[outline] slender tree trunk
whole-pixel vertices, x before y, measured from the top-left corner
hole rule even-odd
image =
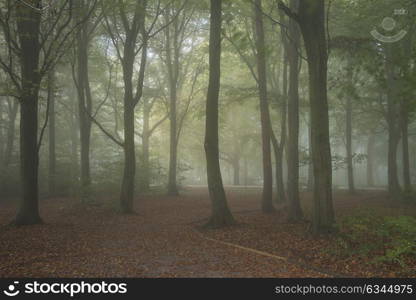
[[[121,212],[126,213],[133,213],[133,204],[135,184],[134,179],[135,178],[136,166],[134,134],[134,106],[132,106],[132,99],[127,92],[125,96],[124,107],[124,167],[121,190],[120,203]]]
[[[149,130],[150,116],[150,112],[148,100],[146,97],[144,100],[143,98],[143,124],[142,147],[143,156],[142,169],[143,175],[142,186],[142,190],[145,191],[149,191],[150,187],[150,179],[149,156],[149,146],[150,148],[149,139],[150,135]]]
[[[286,197],[284,179],[284,172],[283,168],[284,156],[284,149],[286,142],[286,111],[287,113],[286,104],[286,91],[285,94],[282,98],[280,111],[281,113],[281,132],[280,145],[277,139],[272,131],[271,139],[274,151],[275,161],[276,159],[275,166],[276,179],[277,199],[276,203],[282,203],[286,202]],[[287,67],[287,63],[285,62],[283,81],[286,82],[287,73],[286,71]],[[288,89],[284,88],[284,92]]]
[[[88,22],[83,22],[77,33],[77,79],[79,123],[80,135],[80,166],[81,200],[87,200],[90,196],[91,183],[90,166],[90,150],[91,128],[92,123],[90,118],[92,107],[91,98],[89,92],[88,65],[88,53],[89,43],[87,33],[88,35]],[[82,20],[84,16],[85,12],[84,10],[86,6],[84,0],[81,0],[79,4],[77,15],[77,20]]]
[[[175,18],[170,26],[165,29],[166,61],[168,71],[169,87],[170,97],[169,101],[170,135],[170,141],[169,162],[167,194],[170,196],[175,196],[179,195],[177,185],[177,144],[178,146],[177,135],[178,131],[177,126],[177,106],[178,88],[179,72],[180,46],[178,46],[179,30],[179,26],[177,18]],[[167,9],[166,20],[167,25],[170,21],[170,10]],[[173,37],[171,33],[171,28],[173,28]]]
[[[300,33],[297,22],[291,18],[289,21],[289,35],[291,39],[288,44],[288,48],[289,76],[288,111],[288,180],[289,220],[293,222],[300,221],[303,217],[299,195],[299,58],[298,51],[300,51]],[[298,0],[291,0],[290,4],[291,10],[297,13],[299,2]]]
[[[277,199],[277,203],[282,203],[286,202],[286,196],[284,180],[284,150],[286,145],[287,123],[287,107],[288,73],[287,50],[287,40],[284,32],[282,29],[282,40],[284,44],[283,59],[283,67],[282,98],[280,102],[280,112],[281,122],[280,139],[280,143],[278,143],[277,139],[272,131],[272,145],[273,145],[276,163],[275,167],[276,179]]]
[[[276,175],[277,200],[277,203],[282,203],[286,202],[285,188],[284,184],[283,167],[283,149],[279,144],[276,137],[275,137],[273,133],[272,132],[271,140],[273,145],[274,153],[276,161],[276,167],[275,171]]]
[[[211,0],[210,33],[209,56],[209,81],[206,105],[206,116],[205,139],[204,145],[206,154],[207,166],[207,176],[209,193],[212,205],[212,211],[210,219],[207,226],[216,228],[226,226],[234,223],[232,215],[228,207],[221,174],[219,158],[219,144],[218,121],[218,102],[220,86],[220,79],[221,71],[220,72],[221,53],[222,0]]]
[[[120,198],[120,209],[122,213],[129,214],[134,213],[133,203],[134,203],[135,182],[136,168],[135,145],[135,108],[142,96],[145,71],[147,60],[148,35],[146,34],[145,23],[146,8],[147,2],[144,0],[136,3],[136,12],[130,28],[125,27],[126,33],[124,44],[122,64],[124,87],[124,112],[123,116],[124,130],[124,142],[123,146],[124,154],[124,165]],[[140,32],[142,36],[142,43],[140,67],[137,82],[136,93],[133,92],[133,76],[136,54],[136,43]]]
[[[267,213],[275,211],[272,200],[273,194],[271,151],[271,125],[268,102],[267,87],[266,64],[266,58],[265,43],[263,21],[262,3],[261,0],[256,0],[253,6],[255,17],[256,41],[255,41],[257,53],[258,85],[259,90],[260,108],[261,120],[262,142],[263,164],[263,183],[262,206],[263,212]]]
[[[78,156],[79,152],[78,147],[79,149],[79,138],[78,133],[80,132],[79,125],[79,113],[77,112],[78,102],[76,91],[73,86],[70,91],[71,95],[71,104],[72,112],[70,117],[71,135],[71,170],[70,168],[71,176],[71,184],[72,194],[75,195],[78,193],[79,185],[79,160]]]
[[[308,141],[309,147],[308,152],[310,160],[308,166],[308,175],[307,190],[312,192],[314,184],[313,175],[313,170],[312,151],[312,144],[311,131],[311,127],[309,123],[308,132]]]
[[[168,196],[175,196],[179,195],[177,185],[177,125],[177,114],[176,109],[177,99],[176,82],[171,84],[170,109],[170,158],[169,162],[168,185]]]
[[[355,191],[354,176],[353,166],[353,162],[352,139],[352,100],[350,96],[347,96],[346,111],[346,147],[347,161],[348,183],[349,193],[354,195]]]
[[[248,184],[248,164],[247,157],[244,157],[244,185],[247,186]]]
[[[375,136],[374,134],[370,134],[368,138],[367,147],[367,185],[372,188],[375,184],[374,179],[374,160]]]
[[[407,194],[411,193],[412,189],[411,184],[410,170],[409,149],[408,134],[409,118],[409,114],[408,109],[405,104],[403,99],[401,106],[401,125],[400,123],[401,128],[402,144],[403,167],[404,190]]]
[[[400,132],[398,116],[397,101],[397,83],[395,77],[395,65],[393,59],[392,49],[388,46],[385,48],[386,52],[386,60],[385,65],[388,89],[387,87],[387,112],[388,134],[388,186],[389,192],[392,198],[400,198],[401,194],[401,189],[398,177],[397,154],[397,150],[400,139]]]
[[[238,158],[234,160],[233,165],[233,183],[235,186],[239,186],[240,184],[240,159]]]
[[[40,29],[41,14],[37,11],[18,1],[16,6],[17,30],[21,48],[20,60],[21,70],[21,98],[20,121],[20,152],[21,170],[22,196],[18,212],[15,221],[15,225],[27,225],[41,223],[42,221],[39,215],[38,198],[38,166],[39,162],[38,151],[38,97],[40,81],[39,67],[40,47],[39,39]],[[41,0],[34,0],[30,3],[36,7],[40,6]]]
[[[49,170],[48,179],[49,195],[54,196],[56,192],[56,151],[55,116],[55,76],[53,68],[48,74],[48,91],[49,113],[49,118],[48,122],[49,130]]]
[[[286,49],[284,55],[283,80],[283,100],[281,106],[281,130],[280,145],[279,150],[277,154],[279,164],[276,170],[276,174],[277,188],[278,198],[280,203],[286,202],[286,194],[285,189],[286,191],[284,180],[284,151],[286,146],[287,132],[287,109],[288,87],[288,70],[287,53]],[[285,37],[285,43],[287,43],[287,39]]]
[[[16,125],[16,120],[19,106],[17,101],[7,98],[7,110],[8,110],[7,114],[8,118],[7,127],[2,137],[6,139],[1,159],[1,163],[2,171],[0,174],[0,191],[6,191],[7,185],[7,177],[9,173],[9,166],[11,162],[14,148],[15,141]]]
[[[313,230],[315,234],[324,233],[332,231],[334,222],[334,215],[332,197],[332,168],[330,143],[329,134],[329,123],[327,93],[327,47],[325,25],[325,9],[324,0],[301,0],[300,4],[298,18],[301,28],[308,59],[309,73],[309,90],[310,96],[311,118],[312,155],[314,171],[314,191]]]
[[[17,101],[10,101],[10,99],[8,99],[8,113],[9,119],[6,134],[6,143],[4,152],[3,163],[3,171],[4,169],[6,174],[7,172],[8,167],[10,164],[13,152],[14,145],[15,139],[16,123],[16,119],[18,111],[19,106]]]
[[[135,183],[134,181],[136,168],[135,149],[134,117],[135,113],[135,107],[133,103],[133,71],[135,46],[130,37],[127,37],[124,49],[123,71],[124,89],[124,112],[123,116],[124,132],[124,144],[123,148],[124,152],[124,165],[121,189],[120,202],[120,208],[122,213],[133,213],[133,203]]]

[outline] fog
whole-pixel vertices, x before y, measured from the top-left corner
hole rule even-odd
[[[59,222],[59,215],[72,225],[71,215],[82,217],[87,210],[100,221],[102,209],[110,208],[112,218],[126,215],[153,216],[147,224],[159,224],[166,219],[177,225],[184,220],[203,223],[202,228],[219,229],[241,223],[275,228],[268,218],[268,214],[277,214],[273,220],[285,220],[306,234],[314,236],[336,234],[343,229],[344,219],[364,207],[376,214],[386,208],[398,218],[413,214],[415,201],[414,186],[416,171],[415,81],[415,4],[410,1],[301,0],[203,1],[190,0],[56,1],[2,0],[0,6],[0,194],[1,224],[30,225]],[[240,211],[256,211],[258,219],[245,219]]]

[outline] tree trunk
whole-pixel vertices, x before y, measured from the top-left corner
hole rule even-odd
[[[150,179],[149,156],[149,140],[150,134],[149,130],[150,124],[150,114],[149,103],[146,97],[143,101],[143,123],[142,146],[142,156],[143,154],[142,169],[143,176],[142,183],[142,191],[149,191],[150,187]]]
[[[134,118],[134,106],[132,106],[132,98],[129,93],[126,93],[124,101],[124,169],[122,181],[120,201],[120,207],[122,213],[134,213],[133,204],[135,184],[134,179],[135,181],[136,164],[135,151]]]
[[[244,157],[244,186],[247,186],[248,184],[248,162],[247,157]]]
[[[136,3],[136,10],[131,27],[126,24],[124,29],[126,32],[123,48],[123,57],[122,62],[124,89],[124,112],[123,116],[124,130],[124,142],[123,146],[124,154],[124,165],[120,197],[120,209],[122,213],[129,214],[134,213],[133,204],[135,188],[136,161],[135,152],[135,109],[142,96],[145,71],[147,60],[147,56],[148,38],[145,27],[146,1],[140,1]],[[142,43],[140,68],[137,80],[137,86],[135,94],[133,91],[133,75],[136,55],[137,55],[136,45],[138,41],[139,32],[142,34]],[[124,9],[120,8],[122,14]]]
[[[228,207],[221,174],[219,158],[219,148],[218,117],[218,103],[220,84],[220,76],[221,48],[222,0],[211,0],[210,32],[209,53],[209,81],[206,105],[206,116],[205,139],[204,145],[206,154],[208,187],[212,206],[212,211],[210,219],[207,226],[216,228],[226,226],[234,223],[232,215]]]
[[[176,83],[171,85],[170,108],[170,157],[169,162],[168,185],[168,192],[167,192],[169,196],[178,196],[179,194],[177,186],[177,126],[177,120],[176,105],[177,101],[176,88]]]
[[[347,95],[346,114],[346,147],[347,161],[348,183],[348,189],[350,194],[354,194],[355,192],[354,177],[353,168],[353,164],[352,141],[352,101],[351,96]]]
[[[48,92],[49,114],[49,118],[48,122],[49,130],[49,170],[48,179],[49,195],[54,197],[56,190],[56,151],[55,116],[55,75],[53,69],[48,72]]]
[[[90,166],[90,150],[91,128],[92,123],[90,118],[92,107],[91,98],[89,93],[88,64],[88,51],[89,45],[88,36],[88,22],[82,22],[81,26],[77,33],[77,85],[78,94],[80,141],[80,169],[81,193],[80,195],[82,200],[87,200],[90,196],[91,183]],[[79,2],[79,6],[77,14],[78,21],[83,20],[85,12],[85,4],[83,0]]]
[[[374,187],[375,184],[374,179],[374,160],[375,136],[376,135],[372,134],[368,137],[367,148],[367,185],[370,187]]]
[[[71,87],[70,93],[71,97],[71,107],[72,109],[70,121],[71,131],[71,166],[70,170],[71,176],[71,188],[73,196],[77,195],[79,187],[79,157],[78,159],[79,152],[78,148],[79,144],[79,138],[78,133],[80,132],[79,125],[79,112],[77,112],[78,101],[76,91],[74,87]]]
[[[271,153],[271,124],[268,103],[267,87],[266,64],[266,57],[262,6],[261,0],[256,0],[253,6],[255,17],[256,41],[255,40],[257,54],[258,83],[260,106],[262,141],[263,167],[263,183],[262,206],[262,211],[266,213],[273,212],[274,210],[272,198],[273,194],[272,172]]]
[[[308,141],[309,147],[308,152],[309,156],[308,173],[307,191],[312,191],[313,189],[314,184],[313,175],[313,171],[312,152],[312,144],[311,131],[311,127],[309,123],[308,134]]]
[[[286,95],[283,96],[281,107],[281,134],[280,145],[277,139],[272,131],[271,139],[273,147],[275,159],[276,186],[277,192],[277,203],[282,203],[286,202],[283,165],[284,159],[284,151],[286,136]]]
[[[135,46],[128,34],[124,48],[123,72],[124,88],[124,107],[123,121],[124,127],[124,144],[123,148],[124,152],[124,165],[121,189],[120,202],[120,208],[122,213],[133,213],[133,203],[135,182],[134,181],[136,168],[135,149],[134,117],[135,113],[134,111],[135,107],[133,103],[133,71]]]
[[[388,134],[388,188],[391,198],[400,198],[401,193],[401,189],[398,178],[397,153],[398,145],[400,141],[400,132],[398,116],[397,101],[397,83],[395,77],[395,67],[392,50],[388,45],[385,49],[386,51],[386,57],[385,68],[387,80],[387,112]]]
[[[409,111],[406,105],[402,99],[401,108],[401,125],[400,123],[401,129],[402,142],[403,170],[403,175],[404,189],[405,193],[410,194],[412,190],[411,183],[410,171],[409,148],[408,136],[409,116]]]
[[[240,159],[238,158],[239,159],[235,159],[233,163],[233,183],[235,186],[239,186],[240,184]]]
[[[12,157],[15,139],[16,123],[16,119],[18,111],[19,106],[17,101],[12,101],[8,98],[8,115],[9,119],[7,128],[6,137],[6,143],[4,153],[3,161],[2,166],[3,164],[3,169],[6,173]]]
[[[301,220],[303,215],[300,203],[299,192],[299,57],[298,53],[300,50],[300,34],[298,26],[295,20],[291,19],[289,21],[289,35],[291,39],[288,44],[288,49],[287,53],[289,65],[289,82],[288,105],[288,186],[289,212],[289,221],[294,222]],[[290,5],[292,11],[297,12],[299,3],[299,0],[291,0]]]
[[[180,46],[178,46],[179,30],[177,17],[173,21],[171,26],[166,27],[165,32],[166,56],[166,63],[168,71],[169,87],[170,99],[169,99],[170,139],[170,143],[169,162],[167,194],[170,196],[179,196],[177,185],[177,147],[178,143],[177,138],[177,104],[179,72]],[[166,20],[167,25],[170,21],[170,10],[167,9]],[[173,27],[173,38],[171,35],[171,27]]]
[[[333,229],[334,219],[334,215],[332,197],[332,177],[331,154],[329,134],[329,125],[327,91],[327,47],[325,25],[325,9],[324,0],[302,0],[300,3],[298,18],[301,28],[308,59],[309,73],[309,85],[311,116],[311,122],[312,154],[314,173],[314,191],[313,230],[314,234],[327,233]]]
[[[21,68],[21,78],[20,141],[21,176],[22,188],[22,196],[18,212],[15,221],[15,225],[27,225],[41,223],[42,221],[39,215],[38,198],[38,166],[39,162],[38,151],[38,97],[40,82],[39,66],[40,46],[39,41],[41,14],[37,11],[18,1],[16,6],[17,30],[21,48],[20,62]],[[36,7],[40,6],[41,0],[35,0],[30,3]]]

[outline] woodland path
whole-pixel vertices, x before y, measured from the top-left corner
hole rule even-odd
[[[119,215],[106,205],[87,206],[74,203],[72,199],[54,199],[42,200],[41,211],[45,221],[44,225],[17,228],[4,225],[0,228],[0,277],[179,277],[318,277],[322,275],[280,260],[243,249],[232,247],[206,239],[208,232],[200,232],[197,225],[209,216],[210,207],[206,189],[201,188],[193,188],[187,190],[181,197],[171,198],[158,195],[141,197],[136,202],[137,215]],[[230,205],[236,217],[258,211],[258,195],[255,189],[229,194]],[[14,205],[1,204],[0,223],[5,225],[13,216]]]

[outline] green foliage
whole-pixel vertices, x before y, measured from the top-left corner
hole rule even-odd
[[[372,263],[377,265],[384,264],[397,264],[406,269],[406,259],[416,256],[416,218],[409,216],[378,216],[369,211],[357,215],[345,217],[339,224],[339,230],[338,247],[341,255],[357,255],[363,258],[370,258]]]

